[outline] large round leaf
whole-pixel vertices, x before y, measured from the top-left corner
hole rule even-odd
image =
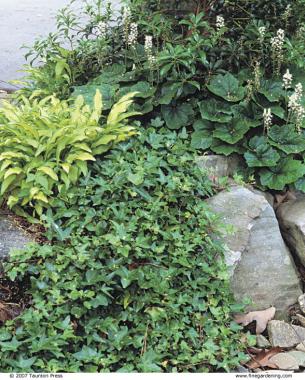
[[[194,131],[192,134],[191,139],[191,146],[196,149],[200,149],[204,150],[208,149],[211,145],[213,141],[213,137],[212,133],[214,129],[213,124],[210,122],[206,120],[198,120],[194,123],[193,127]]]
[[[263,169],[259,172],[261,183],[264,186],[271,189],[278,190],[283,190],[285,185],[293,183],[305,175],[305,164],[300,161],[288,157],[281,160],[277,166],[267,169]]]
[[[232,118],[232,110],[230,105],[229,104],[222,101],[219,101],[213,98],[208,100],[204,100],[198,103],[199,108],[202,118],[210,121],[222,123],[226,123],[230,121]]]
[[[167,126],[171,129],[179,129],[190,124],[192,117],[194,113],[192,106],[188,103],[181,103],[183,104],[167,105],[162,105],[161,108],[161,112]]]
[[[86,85],[74,87],[74,90],[72,96],[76,98],[77,96],[81,95],[84,97],[85,101],[88,105],[93,106],[95,94],[96,94],[96,90],[99,90],[102,96],[103,110],[110,109],[114,102],[115,92],[120,86],[116,84],[114,85],[106,84],[86,84]]]
[[[280,158],[279,153],[268,144],[267,139],[263,136],[254,136],[249,142],[249,148],[250,150],[245,153],[244,156],[248,166],[251,167],[258,167],[275,166]]]
[[[233,119],[230,123],[226,124],[216,124],[215,129],[213,133],[213,136],[229,144],[235,144],[243,138],[246,133],[247,133],[251,126],[246,121],[239,119]]]
[[[228,156],[232,154],[233,153],[237,153],[241,154],[244,152],[244,148],[242,146],[236,145],[226,144],[226,143],[222,141],[217,139],[213,139],[213,142],[211,146],[211,150],[217,154],[222,154],[226,156]]]
[[[262,94],[271,102],[279,101],[281,97],[285,96],[285,92],[283,88],[283,83],[280,81],[275,81],[271,79],[269,80],[264,80],[259,90],[257,91]]]
[[[272,126],[267,135],[270,137],[270,144],[276,147],[281,150],[287,154],[300,153],[305,151],[305,137],[304,133],[299,134],[295,131],[295,127],[293,124],[280,126],[276,125]]]
[[[238,80],[230,73],[226,73],[225,75],[218,75],[213,77],[207,87],[213,94],[217,95],[230,102],[237,102],[243,99],[245,95],[245,90],[240,84]]]

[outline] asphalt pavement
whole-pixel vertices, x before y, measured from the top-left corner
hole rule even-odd
[[[12,88],[7,83],[8,81],[21,78],[24,74],[20,71],[25,63],[24,55],[26,50],[20,48],[24,45],[31,46],[37,37],[41,36],[45,36],[49,33],[55,30],[55,17],[57,10],[68,4],[70,0],[0,0],[0,36],[1,40],[0,45],[0,89]],[[114,8],[119,8],[119,0],[112,0]],[[76,3],[81,4],[83,0],[77,0]]]

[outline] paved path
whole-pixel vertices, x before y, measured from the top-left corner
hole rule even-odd
[[[17,71],[22,69],[22,65],[26,62],[23,57],[26,50],[21,49],[22,45],[30,46],[38,36],[45,36],[50,32],[55,30],[55,16],[58,9],[64,7],[70,0],[0,0],[0,34],[1,38],[0,49],[0,81],[6,82],[10,80],[20,78],[23,74]],[[0,82],[0,88],[7,88],[6,83]],[[114,6],[118,8],[119,0],[113,0]],[[77,0],[79,4],[82,0]]]

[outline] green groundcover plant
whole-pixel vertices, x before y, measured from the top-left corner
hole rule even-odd
[[[52,199],[62,191],[67,191],[71,185],[76,183],[79,177],[88,173],[87,162],[94,161],[96,156],[107,151],[116,143],[122,141],[136,133],[134,128],[126,123],[127,118],[134,115],[134,112],[127,112],[135,93],[131,93],[124,96],[114,104],[107,118],[102,118],[103,101],[98,89],[92,99],[92,107],[87,105],[82,96],[77,97],[74,102],[61,101],[54,96],[50,96],[39,101],[36,99],[28,100],[24,96],[17,106],[7,102],[0,110],[0,181],[1,185],[0,200],[7,199],[7,205],[21,215],[25,215],[24,209],[32,210],[32,217],[40,216],[47,207]]]
[[[214,192],[211,183],[194,162],[194,151],[184,133],[168,132],[165,128],[160,131],[150,127],[138,138],[120,145],[108,155],[106,160],[96,160],[86,178],[82,179],[79,186],[69,190],[45,216],[52,245],[34,246],[23,252],[14,252],[4,267],[10,279],[30,280],[31,304],[21,315],[0,329],[0,372],[80,372],[192,372],[227,371],[245,359],[239,325],[232,321],[232,313],[241,310],[241,305],[235,305],[229,290],[227,273],[223,258],[223,247],[215,238],[218,234],[219,224],[218,218],[208,210],[204,200]]]
[[[194,1],[192,6],[195,13],[171,13],[173,2],[167,4],[157,1],[132,0],[126,3],[121,13],[115,14],[109,8],[103,9],[101,1],[85,8],[84,12],[89,20],[84,26],[69,7],[62,10],[58,17],[58,33],[44,42],[37,43],[29,54],[35,57],[44,57],[50,66],[54,60],[54,71],[67,70],[66,65],[57,63],[60,54],[59,39],[67,35],[72,47],[69,54],[64,51],[61,55],[72,71],[69,88],[75,98],[80,94],[90,103],[97,88],[102,94],[107,109],[124,94],[135,91],[139,93],[132,110],[143,113],[141,120],[144,124],[151,118],[162,117],[169,129],[180,130],[185,127],[194,147],[199,151],[226,155],[239,154],[247,167],[246,175],[255,177],[257,185],[263,189],[282,190],[288,185],[304,191],[304,142],[305,100],[303,90],[305,85],[304,64],[304,45],[305,41],[304,14],[301,0],[292,3],[285,1],[268,2],[260,1],[255,4],[243,1],[231,2]],[[33,86],[25,90],[37,92],[46,90],[39,81],[34,80]],[[65,97],[65,88],[59,96]],[[72,33],[75,27],[79,33]]]

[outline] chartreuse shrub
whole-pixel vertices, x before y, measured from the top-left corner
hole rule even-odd
[[[205,200],[213,191],[210,182],[194,163],[194,153],[184,131],[180,134],[163,129],[159,132],[152,128],[147,128],[140,137],[119,145],[103,161],[98,159],[92,166],[90,174],[81,180],[79,186],[69,190],[47,214],[46,219],[49,226],[49,237],[58,240],[52,245],[34,246],[26,251],[13,253],[5,265],[6,273],[13,279],[30,279],[31,305],[15,320],[7,322],[0,330],[0,372],[111,372],[200,372],[229,370],[245,358],[240,328],[231,318],[231,313],[241,309],[234,304],[230,293],[222,246],[215,238],[218,234],[219,224],[217,217],[208,210]]]
[[[86,176],[88,172],[87,161],[94,161],[96,156],[109,150],[114,144],[127,138],[135,133],[135,129],[126,123],[126,119],[135,113],[126,112],[135,93],[131,93],[124,96],[113,106],[107,118],[102,117],[103,102],[100,92],[93,94],[93,107],[87,105],[82,96],[77,97],[75,101],[61,101],[52,95],[42,100],[22,98],[18,105],[7,103],[0,110],[0,165],[1,200],[6,200],[8,206],[18,213],[24,214],[23,209],[33,210],[32,216],[40,216],[51,200],[63,191],[67,191],[78,179],[82,175]]]

